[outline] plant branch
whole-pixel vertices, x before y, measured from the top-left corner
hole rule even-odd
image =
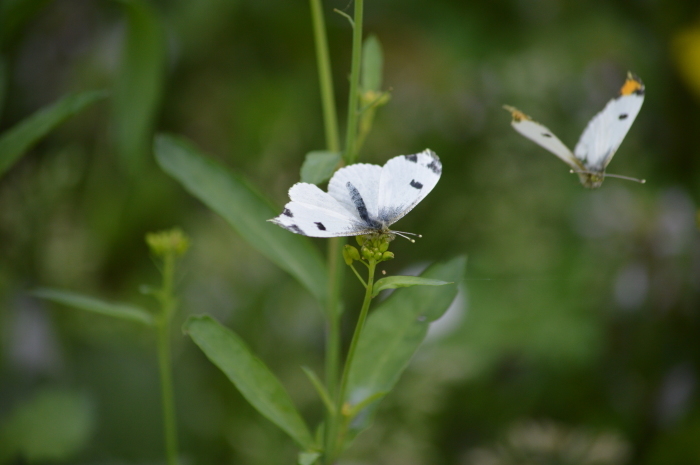
[[[348,115],[344,159],[347,164],[353,164],[357,156],[356,149],[356,145],[359,111],[358,112],[359,100],[359,85],[362,51],[363,6],[363,0],[355,0],[354,23],[352,49],[352,56],[349,97],[348,104]]]

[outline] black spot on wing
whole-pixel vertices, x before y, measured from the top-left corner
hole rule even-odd
[[[376,220],[372,220],[369,216],[369,214],[363,199],[361,195],[351,182],[347,182],[346,186],[350,194],[352,200],[357,210],[360,217],[364,222],[364,226],[375,229],[382,227]]]
[[[285,208],[283,212],[283,215],[285,215],[289,217],[293,217],[293,215],[291,211],[289,209]]]
[[[433,159],[426,167],[431,170],[431,171],[437,175],[441,175],[442,166],[439,160]]]
[[[347,182],[346,186],[351,196],[351,198],[356,208],[361,219],[368,223],[370,222],[368,211],[360,193],[354,186],[351,182]]]
[[[321,223],[323,222],[315,222],[319,230],[325,231],[326,229],[326,227]]]
[[[417,189],[421,189],[423,186],[423,184],[414,180],[413,179],[410,183],[410,187],[411,186]]]
[[[547,133],[542,133],[541,135],[544,137],[551,138],[552,136],[551,134]]]
[[[292,232],[303,235],[306,235],[306,233],[300,228],[295,224],[291,224],[293,225],[283,226],[287,229]]]
[[[417,163],[417,154],[412,154],[410,155],[405,155],[405,158],[409,161],[416,163]]]
[[[628,114],[624,113],[622,115],[621,113],[618,117],[619,120],[624,120],[628,118]]]

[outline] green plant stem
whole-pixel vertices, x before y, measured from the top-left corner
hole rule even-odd
[[[174,273],[175,267],[175,256],[171,253],[164,255],[163,284],[160,296],[161,308],[161,313],[159,317],[157,330],[158,336],[158,355],[163,412],[166,459],[168,465],[177,465],[178,445],[172,375],[172,364],[170,350],[170,324],[175,305],[175,300],[173,296]]]
[[[328,150],[334,152],[340,152],[340,143],[337,116],[331,71],[330,58],[328,49],[326,28],[321,5],[321,0],[310,0],[312,18],[320,87],[326,142]]]
[[[347,164],[353,164],[357,155],[356,150],[359,110],[359,84],[362,53],[363,4],[363,0],[355,0],[354,19],[352,50],[352,56],[349,99],[348,102],[348,115],[344,158]]]
[[[369,271],[365,295],[358,319],[345,362],[341,379],[339,392],[336,401],[336,412],[338,413],[334,418],[334,423],[331,429],[334,444],[330,454],[333,459],[342,451],[342,442],[344,434],[342,430],[341,425],[345,422],[343,406],[347,395],[347,386],[349,374],[356,350],[368,313],[372,297],[375,270],[377,263],[374,259],[369,259]]]
[[[345,240],[337,237],[329,239],[328,248],[328,286],[326,306],[327,324],[326,331],[327,337],[325,359],[325,373],[326,389],[333,397],[337,391],[338,373],[340,362],[341,334],[340,315],[340,290],[344,269],[340,260],[341,250]],[[328,49],[326,28],[322,9],[321,0],[310,0],[310,4],[313,28],[318,70],[326,143],[328,151],[340,152],[340,142],[337,113],[334,94],[330,60]],[[330,425],[334,420],[330,410],[326,418],[326,425]],[[327,433],[323,445],[328,448],[331,444],[329,441],[330,437]]]

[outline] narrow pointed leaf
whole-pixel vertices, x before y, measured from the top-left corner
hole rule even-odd
[[[31,292],[34,296],[71,307],[125,320],[136,322],[150,326],[155,324],[153,316],[148,311],[138,307],[126,304],[107,302],[77,293],[72,292],[46,288],[41,288]]]
[[[375,35],[370,35],[363,43],[362,62],[361,87],[364,92],[371,91],[380,91],[382,86],[383,66],[383,54],[380,42]]]
[[[165,35],[157,14],[148,3],[138,0],[124,0],[120,2],[126,14],[127,24],[124,48],[122,54],[121,70],[116,84],[113,102],[113,113],[115,125],[115,140],[117,151],[125,167],[132,173],[138,172],[145,162],[149,152],[155,116],[161,96],[165,66]]]
[[[269,259],[296,278],[304,286],[321,302],[325,301],[326,279],[325,265],[320,254],[307,237],[291,233],[267,221],[280,214],[280,210],[273,209],[267,200],[257,192],[241,177],[229,171],[220,165],[202,156],[194,146],[182,139],[167,135],[160,135],[156,138],[154,147],[156,159],[164,171],[180,182],[184,188],[221,216],[252,246]]]
[[[301,452],[298,457],[298,465],[312,465],[316,463],[321,454],[320,452],[312,451],[308,451],[306,452]]]
[[[229,379],[237,388],[248,402],[263,415],[283,430],[304,449],[308,450],[313,444],[313,438],[304,421],[294,406],[286,390],[262,361],[254,355],[242,339],[209,316],[196,316],[188,318],[182,329],[187,333],[206,355]]]
[[[425,337],[430,323],[441,317],[457,295],[457,285],[448,286],[418,286],[397,291],[378,307],[369,317],[360,339],[355,357],[349,373],[348,394],[348,401],[352,405],[357,405],[378,394],[377,402],[371,402],[350,426],[354,434],[369,426],[372,417],[382,393],[389,392],[394,385]],[[458,282],[462,279],[466,262],[466,257],[458,257],[449,261],[435,264],[430,267],[421,275],[424,279]]]
[[[52,105],[43,108],[0,135],[0,177],[28,150],[41,139],[63,122],[81,111],[91,104],[105,97],[106,93],[102,91],[89,91],[64,97]]]
[[[301,168],[300,173],[301,181],[314,184],[319,184],[329,179],[338,165],[342,157],[341,153],[326,151],[312,151],[307,154]]]
[[[379,280],[374,284],[372,297],[376,296],[383,290],[417,286],[440,286],[452,283],[450,282],[433,279],[427,279],[422,277],[410,276],[390,276]]]

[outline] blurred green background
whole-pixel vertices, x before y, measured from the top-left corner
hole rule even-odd
[[[365,30],[378,36],[385,51],[384,87],[393,90],[390,104],[380,109],[359,161],[382,164],[390,157],[431,148],[441,156],[445,171],[436,189],[397,227],[424,235],[416,244],[395,241],[387,273],[414,272],[432,261],[463,253],[469,256],[467,278],[453,307],[435,326],[395,390],[383,402],[375,425],[358,438],[343,463],[496,465],[507,464],[601,464],[684,465],[700,463],[700,407],[698,401],[700,358],[700,242],[695,221],[700,185],[700,10],[696,0],[592,0],[390,1],[366,3]],[[0,461],[11,463],[147,464],[163,462],[161,415],[154,335],[133,325],[41,302],[27,293],[38,285],[65,288],[107,299],[154,307],[154,302],[138,292],[141,284],[156,284],[160,278],[143,239],[146,232],[179,225],[191,236],[193,245],[180,269],[181,309],[175,327],[189,314],[208,312],[240,334],[281,379],[311,424],[323,418],[320,404],[300,365],[322,372],[323,324],[321,309],[302,287],[241,240],[232,229],[157,167],[149,149],[153,131],[183,133],[214,158],[245,176],[281,208],[307,151],[325,148],[309,7],[304,0],[180,0],[137,3],[84,0],[3,0],[0,4],[0,132],[70,92],[107,88],[112,95],[69,119],[26,154],[0,181]],[[174,351],[179,432],[184,463],[282,464],[295,461],[295,444],[252,409],[188,338],[176,336]],[[646,185],[610,179],[597,191],[585,190],[562,162],[512,130],[502,104],[514,105],[550,127],[571,148],[588,121],[619,90],[629,69],[646,83],[646,102],[607,172],[648,179]],[[339,110],[345,116],[351,33],[349,23],[331,10],[353,11],[349,0],[324,2]],[[346,276],[347,317],[358,311],[360,289],[352,276]]]

